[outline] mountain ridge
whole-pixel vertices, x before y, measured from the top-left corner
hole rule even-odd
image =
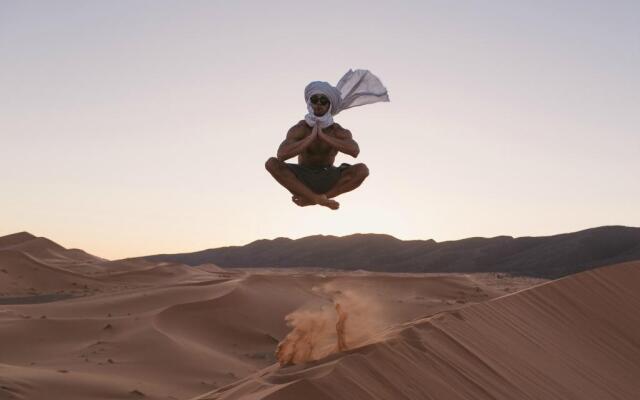
[[[185,253],[161,254],[127,258],[118,261],[145,261],[178,263],[193,266],[211,263],[223,268],[281,268],[304,267],[332,269],[419,273],[430,272],[443,272],[463,273],[484,272],[509,273],[515,275],[556,278],[605,265],[640,259],[640,228],[617,225],[610,225],[546,236],[527,236],[517,237],[502,235],[487,238],[477,236],[456,240],[438,242],[432,239],[420,240],[402,240],[388,234],[372,233],[358,233],[344,236],[324,235],[313,235],[297,239],[278,237],[274,239],[259,239],[242,246],[229,246]],[[0,251],[13,249],[59,259],[69,258],[84,262],[107,261],[78,249],[67,249],[44,237],[37,237],[25,231],[0,237]]]
[[[260,239],[241,246],[228,246],[187,253],[159,254],[132,258],[145,260],[175,262],[193,266],[208,263],[212,263],[224,268],[259,267],[309,267],[353,270],[358,269],[392,272],[502,272],[520,275],[555,278],[609,264],[640,259],[640,228],[617,225],[609,225],[573,232],[544,236],[524,236],[515,238],[506,234],[489,238],[475,237],[438,242],[432,239],[403,241],[387,234],[354,234],[341,237],[330,235],[314,235],[296,239],[280,237],[273,239]]]

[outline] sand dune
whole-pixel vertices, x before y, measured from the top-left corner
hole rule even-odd
[[[83,274],[87,274],[93,271],[102,271],[99,265],[107,260],[87,253],[79,249],[67,249],[52,241],[43,237],[37,237],[27,232],[22,232],[14,234],[0,237],[0,255],[6,251],[10,251],[23,254],[44,264],[57,266],[58,268],[74,272],[78,271]]]
[[[40,295],[44,293],[63,293],[67,290],[70,297],[75,292],[79,293],[97,290],[97,282],[93,279],[84,276],[51,266],[29,255],[13,250],[2,250],[0,254],[0,302],[5,297],[28,296]]]
[[[223,269],[213,264],[190,267],[181,264],[143,260],[109,261],[64,248],[28,234],[0,238],[0,386],[0,399],[226,399],[634,399],[639,390],[640,326],[639,263],[620,264],[549,281],[492,274],[403,274],[313,269]],[[276,349],[287,344],[291,357],[277,360]],[[335,308],[339,302],[346,316],[341,323]],[[344,334],[339,337],[336,327],[343,326]],[[347,350],[340,351],[338,336]]]
[[[637,399],[640,392],[640,298],[640,262],[630,262],[581,273],[485,302],[415,320],[389,329],[372,344],[310,363],[281,368],[272,366],[231,385],[194,399],[372,399]]]
[[[401,274],[379,274],[362,271],[354,272],[298,270],[242,270],[226,271],[214,265],[187,267],[181,264],[138,262],[128,271],[122,263],[116,263],[116,270],[85,276],[53,265],[49,253],[37,247],[38,254],[49,257],[41,260],[27,252],[4,248],[0,254],[3,266],[9,273],[0,275],[0,286],[14,290],[12,278],[19,274],[46,294],[59,288],[76,287],[71,284],[84,282],[102,290],[76,293],[74,298],[53,301],[49,298],[33,304],[19,304],[24,297],[3,297],[7,304],[0,304],[0,399],[114,399],[118,398],[185,399],[225,386],[277,364],[275,356],[276,347],[291,331],[285,320],[286,315],[306,310],[313,311],[332,304],[335,294],[357,295],[370,305],[364,319],[375,318],[375,334],[415,318],[484,301],[538,281],[498,279],[491,275]],[[354,321],[359,310],[350,308]],[[99,261],[101,268],[106,268],[105,261]]]
[[[114,292],[126,289],[164,285],[177,282],[184,284],[211,279],[211,273],[223,273],[224,270],[212,264],[195,267],[189,267],[181,264],[152,262],[144,260],[111,261],[91,255],[79,249],[67,249],[46,238],[34,236],[26,232],[0,237],[0,304],[21,303],[34,303],[82,296],[95,293]]]
[[[31,399],[50,399],[52,394],[66,399],[129,398],[131,391],[138,390],[148,398],[157,399],[190,397],[214,387],[222,386],[276,363],[274,353],[277,343],[289,333],[283,317],[303,306],[312,308],[328,301],[313,291],[313,287],[326,281],[348,286],[358,283],[358,277],[347,277],[343,283],[340,276],[327,277],[301,273],[294,277],[283,274],[251,274],[243,272],[235,275],[212,273],[209,281],[180,283],[101,294],[42,304],[0,306],[0,382],[14,398]],[[475,282],[463,276],[426,278],[377,277],[365,276],[360,284],[369,287],[397,311],[388,321],[392,322],[421,315],[427,310],[449,309],[462,306],[455,301],[472,301],[497,296],[493,291],[478,297]],[[420,293],[434,292],[435,296],[421,298]],[[121,389],[115,394],[114,381]]]

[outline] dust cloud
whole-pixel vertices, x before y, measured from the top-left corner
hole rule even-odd
[[[328,303],[317,309],[300,309],[288,314],[285,318],[287,325],[293,329],[277,346],[276,357],[281,365],[298,364],[323,358],[331,354],[362,346],[375,340],[378,333],[388,325],[381,306],[374,296],[368,294],[361,289],[356,290],[352,289],[340,290],[329,283],[319,287],[313,287],[314,292],[326,299]]]

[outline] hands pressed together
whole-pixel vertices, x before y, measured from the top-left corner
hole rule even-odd
[[[313,127],[311,135],[314,138],[311,140],[315,140],[315,138],[319,138],[324,139],[326,138],[326,135],[322,130],[319,123],[317,122]]]

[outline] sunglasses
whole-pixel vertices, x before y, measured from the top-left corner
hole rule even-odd
[[[323,96],[322,96],[315,95],[311,96],[310,100],[312,104],[316,104],[325,105],[329,104],[329,100],[327,97]]]

